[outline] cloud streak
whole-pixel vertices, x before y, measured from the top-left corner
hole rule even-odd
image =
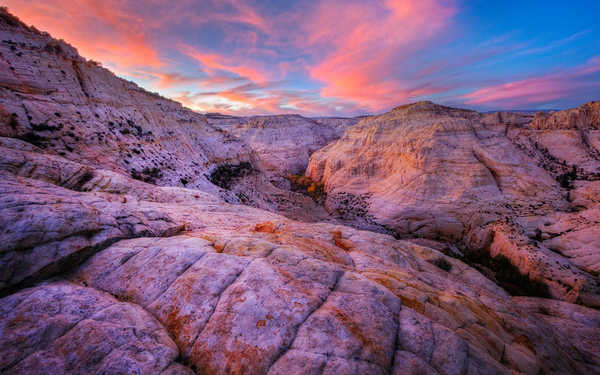
[[[548,103],[565,97],[574,96],[579,92],[594,92],[598,94],[598,87],[600,87],[600,57],[595,57],[582,66],[553,73],[524,79],[502,84],[484,87],[463,96],[467,104],[484,104],[510,108],[535,104]]]

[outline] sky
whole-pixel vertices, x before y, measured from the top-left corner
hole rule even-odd
[[[196,111],[240,115],[298,113],[308,116],[350,116],[385,112],[399,105],[422,100],[483,111],[506,109],[563,109],[600,99],[600,1],[519,0],[202,0],[5,0],[1,3],[23,21],[70,43],[85,57],[97,61],[120,76],[135,82],[144,88],[175,100]]]

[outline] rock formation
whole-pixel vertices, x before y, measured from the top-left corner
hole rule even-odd
[[[109,71],[79,57],[73,47],[28,27],[4,10],[0,11],[0,328],[0,374],[122,373],[159,374],[543,374],[600,373],[597,240],[598,221],[597,172],[593,150],[598,148],[594,104],[566,114],[526,116],[511,114],[486,115],[421,103],[366,119],[306,119],[296,116],[245,118],[197,114],[112,75]],[[308,176],[325,182],[331,216],[310,197],[286,190],[285,173],[299,173],[308,162]],[[549,289],[552,299],[532,296],[522,290],[536,290],[534,280]],[[299,143],[289,141],[297,127],[311,136]],[[523,284],[511,290],[499,266]]]
[[[460,244],[466,260],[476,255],[503,256],[531,279],[547,286],[552,297],[596,307],[600,306],[598,277],[600,254],[597,240],[600,236],[600,218],[596,195],[600,178],[600,161],[598,148],[600,105],[591,103],[574,110],[531,116],[505,113],[483,114],[423,102],[397,108],[388,113],[366,119],[347,130],[343,137],[313,154],[307,172],[312,179],[323,182],[328,194],[326,204],[327,209],[358,225],[376,227],[404,238],[423,238]]]

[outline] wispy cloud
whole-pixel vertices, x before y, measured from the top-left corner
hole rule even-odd
[[[564,46],[575,41],[588,34],[593,30],[591,29],[586,29],[573,34],[566,37],[549,43],[542,46],[529,48],[516,53],[516,55],[525,55],[542,54],[556,49]]]
[[[431,94],[443,90],[432,85],[415,89],[409,77],[400,75],[398,67],[408,60],[411,53],[425,46],[431,37],[443,30],[455,13],[454,7],[436,0],[425,0],[417,2],[400,0],[401,1],[385,1],[378,7],[362,1],[330,1],[321,3],[308,26],[307,42],[313,44],[321,44],[332,51],[310,69],[311,76],[325,84],[320,93],[326,97],[334,97],[362,103],[373,110],[380,110],[398,103],[423,95]]]
[[[503,84],[484,87],[463,96],[467,104],[485,104],[508,108],[549,102],[559,99],[574,96],[581,92],[588,93],[598,92],[600,85],[600,57],[594,57],[581,66],[539,76],[527,78]]]
[[[207,53],[180,42],[179,47],[182,52],[191,57],[201,64],[204,69],[211,75],[217,74],[221,72],[232,73],[242,78],[245,78],[253,82],[260,82],[269,80],[269,73],[258,68],[250,67],[251,61],[236,61],[237,59],[232,56],[227,56],[216,53]]]

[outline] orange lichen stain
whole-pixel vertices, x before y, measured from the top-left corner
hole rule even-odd
[[[320,182],[311,180],[309,177],[302,175],[289,175],[285,177],[290,181],[292,191],[299,191],[303,192],[314,199],[314,200],[318,200],[324,196],[325,196],[325,191],[324,184]]]
[[[322,240],[298,237],[288,234],[286,235],[280,235],[278,238],[281,242],[297,248],[306,254],[317,259],[341,264],[348,265],[351,263],[347,260],[347,257],[340,254],[340,248]]]
[[[401,298],[402,305],[406,306],[416,311],[421,314],[425,315],[425,305],[421,302],[415,299],[413,299],[406,297],[402,297],[401,295],[400,299]]]
[[[264,320],[258,320],[256,324],[257,329],[258,328],[261,327],[265,327],[266,325],[266,321]]]
[[[210,242],[214,242],[217,240],[212,236],[207,234],[201,233],[189,233],[189,235],[192,235],[196,237],[204,239]]]
[[[224,340],[218,340],[218,343],[223,344],[215,347],[205,342],[201,342],[194,348],[190,359],[192,364],[196,367],[197,373],[204,374],[216,374],[220,373],[237,374],[243,374],[266,373],[268,362],[265,365],[266,351],[253,345],[249,345],[239,339],[235,339],[227,344],[233,350],[226,350]]]
[[[224,249],[224,244],[222,243],[214,243],[213,246],[215,249],[217,253],[222,253]]]
[[[330,309],[332,316],[339,321],[344,328],[355,338],[360,342],[364,350],[369,351],[373,353],[384,353],[385,351],[381,342],[377,342],[370,337],[357,322],[353,319],[351,315],[341,309],[332,306]]]
[[[501,324],[502,320],[495,312],[486,306],[471,299],[471,298],[461,295],[450,295],[450,300],[448,300],[448,296],[439,296],[442,298],[429,298],[430,303],[444,310],[460,322],[465,322],[467,317],[466,316],[464,308],[466,308],[478,322],[488,330],[500,336],[504,331]]]
[[[342,238],[342,234],[341,231],[337,230],[331,232],[332,236],[333,236],[333,240],[336,246],[343,249],[343,250],[348,251],[352,250],[354,248],[354,244],[350,241]]]
[[[166,325],[170,333],[177,337],[182,332],[183,328],[187,322],[186,318],[181,317],[178,310],[174,308],[174,310],[170,312],[168,316],[167,315]]]
[[[254,228],[255,233],[256,232],[269,233],[274,233],[276,230],[275,224],[269,221],[266,222],[257,224]]]

